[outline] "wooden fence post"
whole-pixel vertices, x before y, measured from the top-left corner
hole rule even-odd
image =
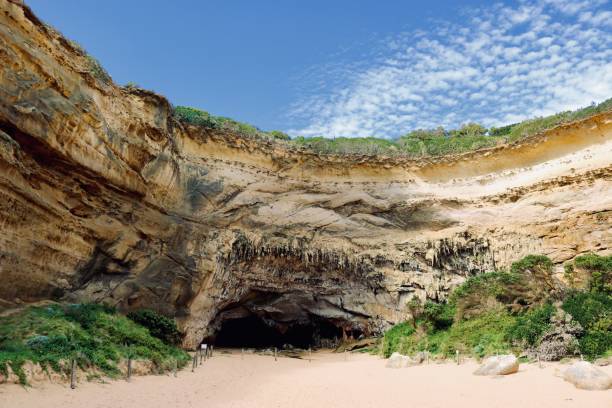
[[[538,353],[537,357],[538,363],[538,367],[541,368],[542,368],[541,360],[540,358],[540,354]]]
[[[71,368],[71,389],[75,389],[76,387],[76,360],[74,359],[72,359]]]

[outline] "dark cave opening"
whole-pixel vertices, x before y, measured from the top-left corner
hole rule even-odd
[[[297,322],[287,325],[270,325],[255,314],[246,317],[224,320],[213,341],[217,347],[240,348],[267,348],[271,347],[286,348],[291,347],[305,349],[311,347],[333,347],[342,337],[342,329],[328,320],[314,317],[306,323]]]

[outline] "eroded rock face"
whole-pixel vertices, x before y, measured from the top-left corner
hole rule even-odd
[[[575,355],[579,354],[579,346],[577,337],[583,333],[583,329],[578,322],[574,321],[571,315],[568,314],[559,308],[551,320],[552,326],[543,335],[539,345],[536,351],[535,357],[545,361],[558,361],[567,356]]]
[[[404,303],[414,295],[439,301],[468,276],[504,266],[529,253],[547,254],[557,265],[587,251],[610,254],[612,114],[606,113],[550,131],[517,144],[454,157],[416,160],[373,157],[321,156],[285,145],[195,127],[175,122],[167,99],[148,91],[118,87],[93,71],[90,59],[74,45],[43,24],[18,1],[0,0],[0,304],[4,307],[46,299],[109,301],[124,310],[148,307],[176,317],[186,334],[185,346],[191,347],[215,333],[225,319],[253,313],[281,330],[295,323],[323,318],[342,328],[347,335],[376,333],[404,317]]]

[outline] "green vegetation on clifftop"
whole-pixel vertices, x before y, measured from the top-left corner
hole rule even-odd
[[[251,125],[220,116],[214,116],[204,111],[193,108],[180,106],[175,107],[174,114],[179,121],[206,128],[227,130],[243,136],[287,141],[292,145],[308,149],[314,152],[322,154],[372,155],[412,157],[431,157],[463,153],[519,140],[550,129],[561,124],[586,118],[599,113],[612,110],[612,98],[599,103],[573,111],[567,111],[544,117],[535,118],[502,127],[494,127],[487,129],[478,123],[467,123],[457,129],[447,130],[441,127],[433,129],[417,129],[395,139],[390,139],[371,137],[347,137],[329,138],[324,135],[317,137],[297,137],[292,139],[285,133],[278,131],[265,132]]]
[[[205,111],[189,107],[181,106],[174,107],[174,115],[179,121],[209,129],[221,129],[235,133],[241,136],[268,139],[285,140],[289,140],[289,136],[281,131],[275,131],[265,132],[252,125],[234,120],[230,118],[219,116],[215,116]]]

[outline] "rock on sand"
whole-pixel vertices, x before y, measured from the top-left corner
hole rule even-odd
[[[394,352],[389,358],[386,364],[387,369],[388,368],[401,368],[405,366],[410,359],[409,357],[401,354],[397,352]]]
[[[573,384],[579,389],[592,390],[606,390],[612,387],[612,377],[608,376],[607,374],[590,363],[585,361],[580,361],[573,364],[564,372],[563,377],[565,380]]]
[[[516,373],[518,371],[519,365],[518,359],[513,355],[501,355],[499,356],[493,356],[486,359],[482,364],[474,373],[474,375],[484,375],[488,376],[499,375],[504,375]]]

